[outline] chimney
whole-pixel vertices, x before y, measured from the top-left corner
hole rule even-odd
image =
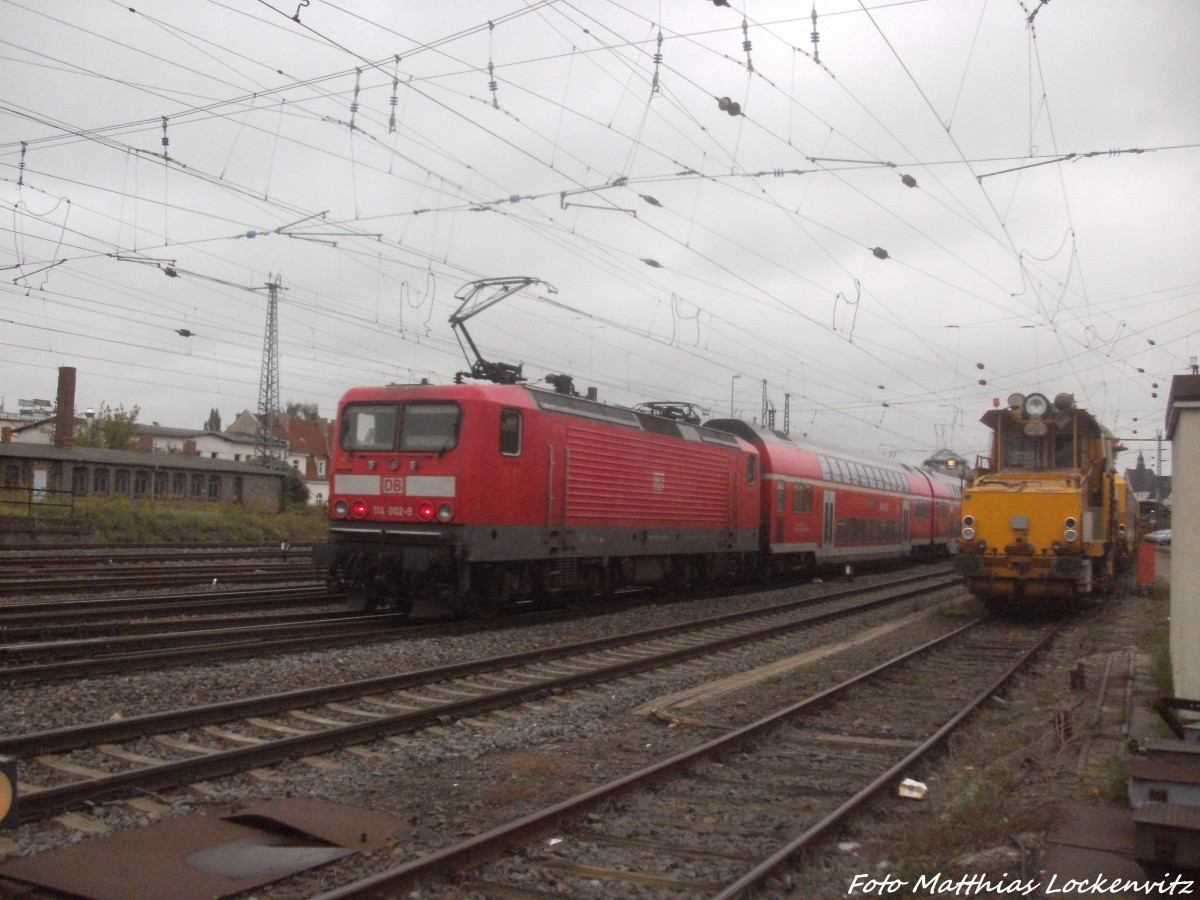
[[[55,446],[72,446],[75,414],[75,403],[76,369],[72,367],[59,367],[59,373],[55,431],[53,442]]]

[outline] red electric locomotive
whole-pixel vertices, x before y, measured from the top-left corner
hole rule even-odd
[[[798,438],[740,420],[719,419],[707,422],[707,426],[739,436],[758,450],[763,466],[760,532],[765,564],[776,573],[826,566],[905,558],[927,559],[948,553],[961,496],[959,486],[929,471]]]
[[[458,292],[461,305],[449,321],[476,357],[453,385],[414,385],[351,389],[340,401],[330,494],[330,541],[316,557],[330,566],[331,587],[343,590],[356,610],[426,606],[437,612],[493,612],[523,600],[540,600],[564,593],[603,595],[622,585],[683,584],[699,579],[944,553],[958,517],[958,489],[921,470],[841,451],[736,420],[716,420],[704,426],[687,404],[649,404],[634,411],[577,395],[568,376],[547,376],[555,391],[525,385],[520,366],[485,360],[466,331],[464,322],[516,292],[536,287],[555,293],[554,288],[532,277],[507,277],[471,282]],[[464,376],[493,383],[463,385]]]
[[[518,384],[428,384],[352,389],[340,401],[330,497],[330,542],[325,551],[333,579],[356,609],[432,607],[440,611],[492,612],[523,600],[579,590],[599,595],[626,584],[686,583],[694,578],[741,574],[758,553],[760,454],[733,434],[575,396],[567,379],[553,378],[560,389],[554,391]]]

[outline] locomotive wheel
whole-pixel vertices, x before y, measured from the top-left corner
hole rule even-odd
[[[360,613],[370,613],[376,611],[379,605],[378,598],[363,590],[349,590],[346,595],[348,608],[353,612]]]
[[[495,568],[480,577],[480,587],[473,599],[474,612],[481,618],[489,618],[493,617],[502,609],[510,605],[514,578],[505,568]]]
[[[608,567],[603,564],[588,567],[583,576],[583,580],[588,596],[593,599],[601,599],[611,595],[611,585]]]
[[[369,613],[374,611],[378,604],[378,598],[372,589],[374,580],[372,567],[366,559],[359,556],[350,561],[345,570],[345,591],[347,607],[354,613]]]

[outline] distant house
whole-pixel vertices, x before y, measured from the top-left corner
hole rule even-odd
[[[54,408],[51,400],[21,400],[17,410],[6,408],[3,398],[0,398],[0,440],[13,440],[12,433],[16,430],[32,424],[42,424],[54,421]],[[49,432],[53,434],[53,423]]]
[[[922,465],[927,468],[952,477],[965,478],[967,471],[967,461],[949,449],[943,448],[924,460]]]
[[[14,427],[4,426],[12,441],[27,444],[36,444],[47,445],[52,444],[56,428],[56,420],[54,416],[25,422]]]
[[[233,432],[218,432],[140,424],[135,426],[139,442],[139,449],[201,456],[206,458],[230,460],[237,462],[254,462],[256,454],[256,436]],[[282,450],[286,449],[286,442],[278,438],[273,438],[273,443]]]
[[[1171,476],[1161,476],[1146,466],[1143,454],[1139,452],[1135,468],[1124,470],[1125,478],[1139,504],[1139,516],[1144,517],[1152,517],[1157,521],[1168,518],[1171,505],[1171,496],[1172,480]]]
[[[309,491],[309,504],[323,505],[328,501],[329,493],[330,463],[332,440],[332,423],[322,418],[310,419],[280,414],[273,430],[273,436],[286,445],[285,461],[300,474]],[[228,436],[237,435],[241,438],[248,438],[253,446],[258,429],[258,416],[250,411],[242,411],[224,432]]]

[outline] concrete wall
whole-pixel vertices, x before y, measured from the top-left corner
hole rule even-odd
[[[1176,698],[1200,699],[1200,375],[1175,376],[1172,384],[1167,414],[1167,438],[1172,441],[1173,505],[1172,522],[1170,647]]]

